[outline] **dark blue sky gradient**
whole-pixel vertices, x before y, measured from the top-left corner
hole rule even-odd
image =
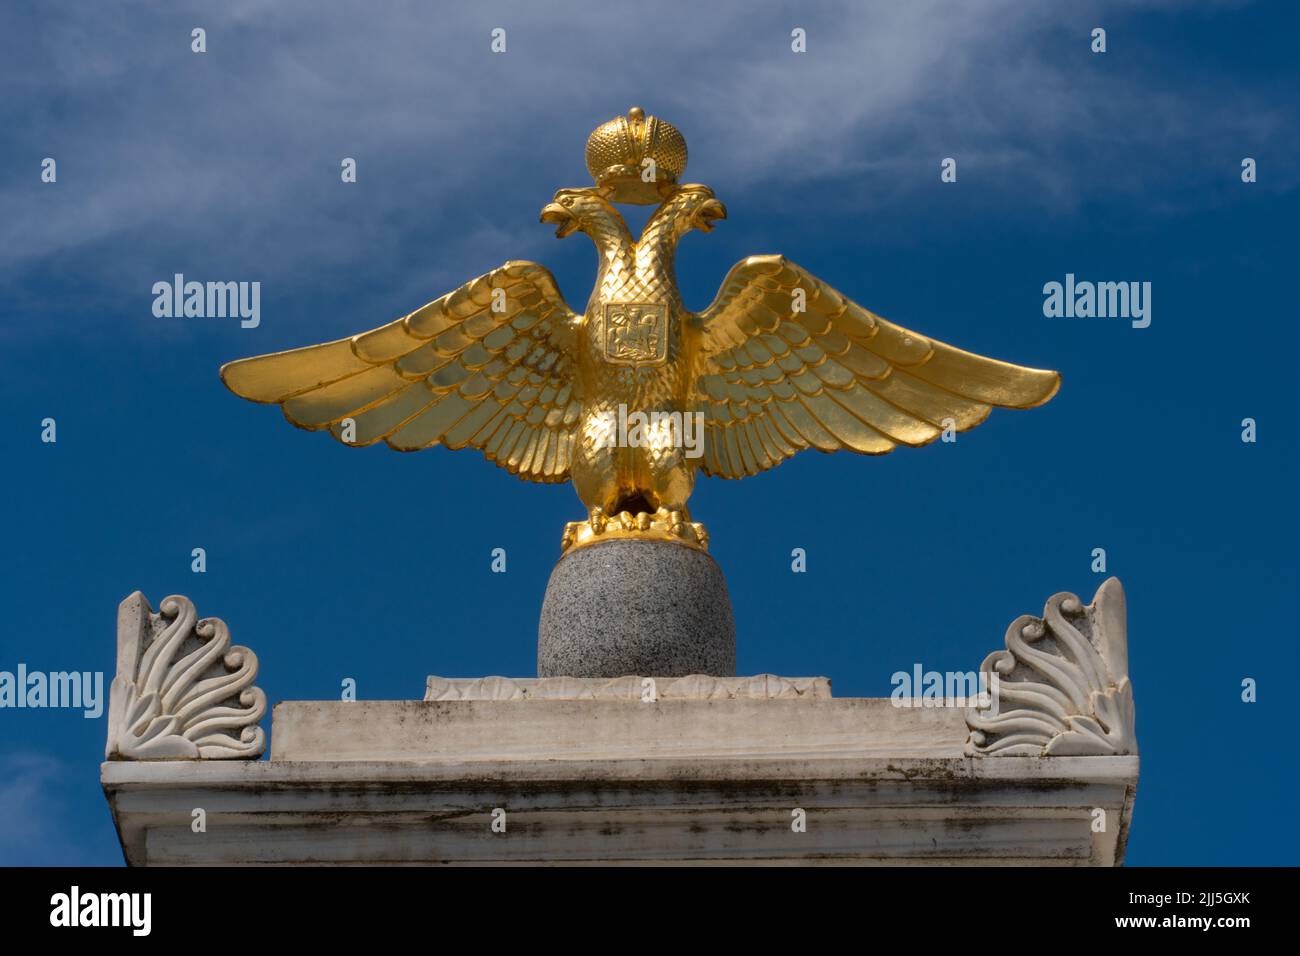
[[[584,180],[582,138],[597,123],[635,102],[679,124],[693,149],[688,179],[710,183],[731,215],[715,232],[683,243],[679,277],[688,306],[703,308],[734,261],[780,251],[874,312],[965,349],[1027,365],[1061,369],[1064,386],[1052,403],[1027,413],[995,410],[987,423],[956,441],[879,458],[803,453],[775,470],[737,483],[701,480],[691,506],[708,526],[738,617],[738,672],[830,676],[837,696],[888,696],[891,672],[910,669],[971,670],[1002,644],[1004,628],[1061,589],[1089,599],[1104,577],[1090,571],[1092,548],[1104,548],[1129,597],[1129,645],[1142,763],[1128,862],[1131,864],[1293,864],[1298,861],[1286,682],[1296,673],[1295,224],[1299,213],[1293,6],[1241,3],[1195,11],[1084,4],[945,39],[944,63],[973,58],[992,65],[962,82],[915,85],[876,121],[845,122],[836,161],[792,149],[765,166],[763,137],[727,138],[746,123],[775,130],[822,109],[832,127],[869,85],[887,78],[852,57],[855,34],[822,8],[815,18],[795,11],[755,22],[761,37],[707,21],[694,39],[711,57],[687,58],[672,77],[625,56],[619,74],[594,75],[569,104],[526,29],[510,34],[516,52],[490,61],[485,36],[498,21],[510,27],[507,5],[449,26],[395,4],[384,21],[364,23],[365,39],[427,30],[431,49],[478,65],[429,83],[418,104],[399,98],[425,81],[367,91],[366,68],[348,74],[353,95],[305,109],[275,81],[343,59],[353,68],[346,21],[330,14],[299,29],[246,21],[211,30],[206,60],[188,53],[188,27],[211,18],[199,8],[139,7],[133,27],[100,53],[106,79],[65,84],[31,52],[67,28],[71,9],[54,8],[46,22],[18,15],[0,48],[15,91],[1,110],[0,193],[39,242],[8,228],[0,271],[0,444],[8,546],[0,569],[0,669],[113,670],[117,602],[139,588],[155,606],[171,592],[194,600],[258,653],[270,700],[334,698],[348,676],[364,698],[419,698],[425,677],[535,673],[536,619],[563,525],[582,509],[569,486],[525,485],[472,452],[353,450],[289,426],[275,409],[247,403],[224,391],[217,368],[232,358],[323,341],[380,325],[509,258],[537,258],[580,309],[590,290],[595,255],[584,237],[550,240],[550,227],[535,224],[552,191]],[[121,861],[98,777],[105,723],[73,711],[0,711],[0,863],[118,863]],[[182,271],[189,279],[262,281],[262,323],[255,331],[221,319],[154,319],[150,285]],[[435,156],[420,133],[385,140],[375,117],[390,109],[439,131],[443,110],[513,91],[529,114],[527,143],[500,126]],[[1078,279],[1151,281],[1153,324],[1142,331],[1119,319],[1049,319],[1042,315],[1042,284]],[[716,77],[737,49],[759,49],[803,91],[799,70],[842,70],[843,89],[807,83],[820,99],[772,98],[769,116],[731,99]],[[595,38],[579,30],[549,34],[547,57],[576,57]],[[808,22],[806,61],[788,54],[788,26]],[[1094,56],[1086,44],[1093,25],[1108,27],[1110,53]],[[360,181],[338,182],[338,159],[357,156]],[[817,46],[834,32],[841,65],[827,67]],[[43,156],[59,158],[59,183],[37,179]],[[956,156],[957,184],[939,183],[939,159]],[[1242,156],[1258,159],[1260,183],[1238,179]],[[507,574],[489,573],[490,550],[508,550]],[[790,549],[808,551],[808,574],[790,573]],[[1240,702],[1242,678],[1259,680],[1259,702]],[[1241,419],[1258,419],[1259,442],[1240,441]],[[190,549],[204,547],[209,571],[190,573]],[[1026,115],[1041,82],[1053,109]],[[54,416],[57,445],[41,444],[40,420]],[[265,85],[255,97],[240,76],[261,69]],[[710,128],[711,113],[751,111]]]

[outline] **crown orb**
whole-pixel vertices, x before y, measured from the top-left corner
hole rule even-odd
[[[633,106],[627,113],[601,124],[589,137],[586,148],[586,165],[597,186],[606,192],[611,201],[632,204],[650,204],[659,202],[670,193],[684,171],[687,163],[687,147],[683,136],[674,126]]]

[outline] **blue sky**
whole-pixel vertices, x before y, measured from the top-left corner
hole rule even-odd
[[[1294,269],[1300,86],[1292,49],[1300,15],[1286,3],[979,3],[678,4],[592,10],[585,4],[304,3],[9,5],[0,15],[0,388],[7,538],[0,569],[0,669],[113,670],[115,605],[130,592],[186,594],[259,654],[270,700],[333,698],[349,676],[363,698],[419,698],[425,675],[533,674],[538,610],[563,523],[581,514],[569,487],[524,485],[474,452],[355,450],[289,427],[275,410],[240,401],[222,388],[216,369],[229,359],[338,338],[391,320],[508,259],[533,259],[551,268],[572,305],[586,302],[595,260],[586,239],[557,242],[536,215],[557,187],[583,185],[582,144],[593,126],[637,104],[679,126],[691,146],[688,180],[711,184],[731,215],[714,233],[683,242],[678,273],[688,306],[703,308],[734,261],[780,251],[874,312],[958,347],[1064,374],[1060,395],[1033,412],[999,412],[957,441],[879,458],[807,453],[745,482],[701,481],[692,502],[736,603],[739,672],[830,676],[838,696],[887,696],[895,670],[976,668],[1013,619],[1062,589],[1092,598],[1091,550],[1101,546],[1128,590],[1130,662],[1143,763],[1128,857],[1130,864],[1296,864],[1284,682],[1295,673]],[[0,863],[120,863],[120,853],[98,781],[105,723],[68,711],[0,711]],[[261,281],[262,323],[153,317],[151,286],[179,271],[194,279]],[[1065,278],[1152,282],[1152,323],[1044,317],[1042,286]],[[340,183],[341,158],[358,159],[358,183]],[[808,574],[789,572],[793,547],[807,549]],[[507,29],[507,53],[489,53],[489,31]],[[1090,53],[1089,32],[1106,27],[1108,52]],[[940,183],[939,162],[956,157],[958,182]],[[58,183],[40,182],[42,158],[57,158]],[[808,30],[808,53],[790,53],[794,26]],[[208,53],[190,52],[192,27],[206,28]],[[495,547],[507,548],[508,574],[488,570]],[[1241,183],[1240,161],[1257,159],[1258,183]],[[43,418],[57,419],[58,443],[39,441]],[[1245,677],[1259,680],[1258,703],[1240,702]],[[207,573],[190,572],[193,547],[207,549]],[[1244,417],[1258,420],[1258,442],[1240,441]]]

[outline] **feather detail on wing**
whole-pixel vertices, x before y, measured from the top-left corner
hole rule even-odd
[[[327,429],[340,442],[365,446],[382,440],[397,450],[410,451],[441,444],[451,448],[475,447],[509,472],[540,483],[567,481],[580,402],[573,364],[564,345],[574,319],[548,270],[532,262],[511,261],[404,317],[376,329],[333,342],[235,361],[221,368],[222,381],[236,394],[257,402],[280,404],[288,421],[307,430]]]
[[[899,445],[919,446],[934,440],[949,426],[961,431],[982,423],[993,406],[1027,408],[1042,404],[1056,393],[1060,380],[1057,372],[1021,367],[969,353],[892,324],[846,298],[782,256],[754,256],[733,266],[713,303],[696,317],[700,332],[694,403],[705,415],[704,472],[735,479],[770,468],[805,448],[883,455]],[[804,311],[796,311],[797,290],[802,290]]]

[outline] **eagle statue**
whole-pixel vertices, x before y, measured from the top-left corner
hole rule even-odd
[[[708,535],[687,509],[697,472],[734,480],[770,469],[805,448],[884,455],[900,445],[917,446],[981,423],[993,407],[1028,408],[1047,402],[1059,388],[1059,374],[978,356],[900,327],[870,312],[780,255],[753,255],[731,268],[713,302],[698,314],[683,307],[673,265],[678,242],[691,230],[710,231],[727,211],[706,185],[677,183],[686,166],[686,141],[672,125],[635,108],[593,131],[585,152],[594,187],[560,189],[540,213],[560,237],[583,231],[596,245],[600,265],[585,311],[571,310],[546,267],[512,260],[387,325],[332,342],[234,361],[220,369],[224,384],[244,399],[280,405],[291,423],[361,447],[382,441],[396,450],[473,447],[520,479],[572,483],[588,514],[564,528],[563,551],[610,536],[656,537],[705,549]],[[633,237],[615,203],[658,204],[638,239]]]

